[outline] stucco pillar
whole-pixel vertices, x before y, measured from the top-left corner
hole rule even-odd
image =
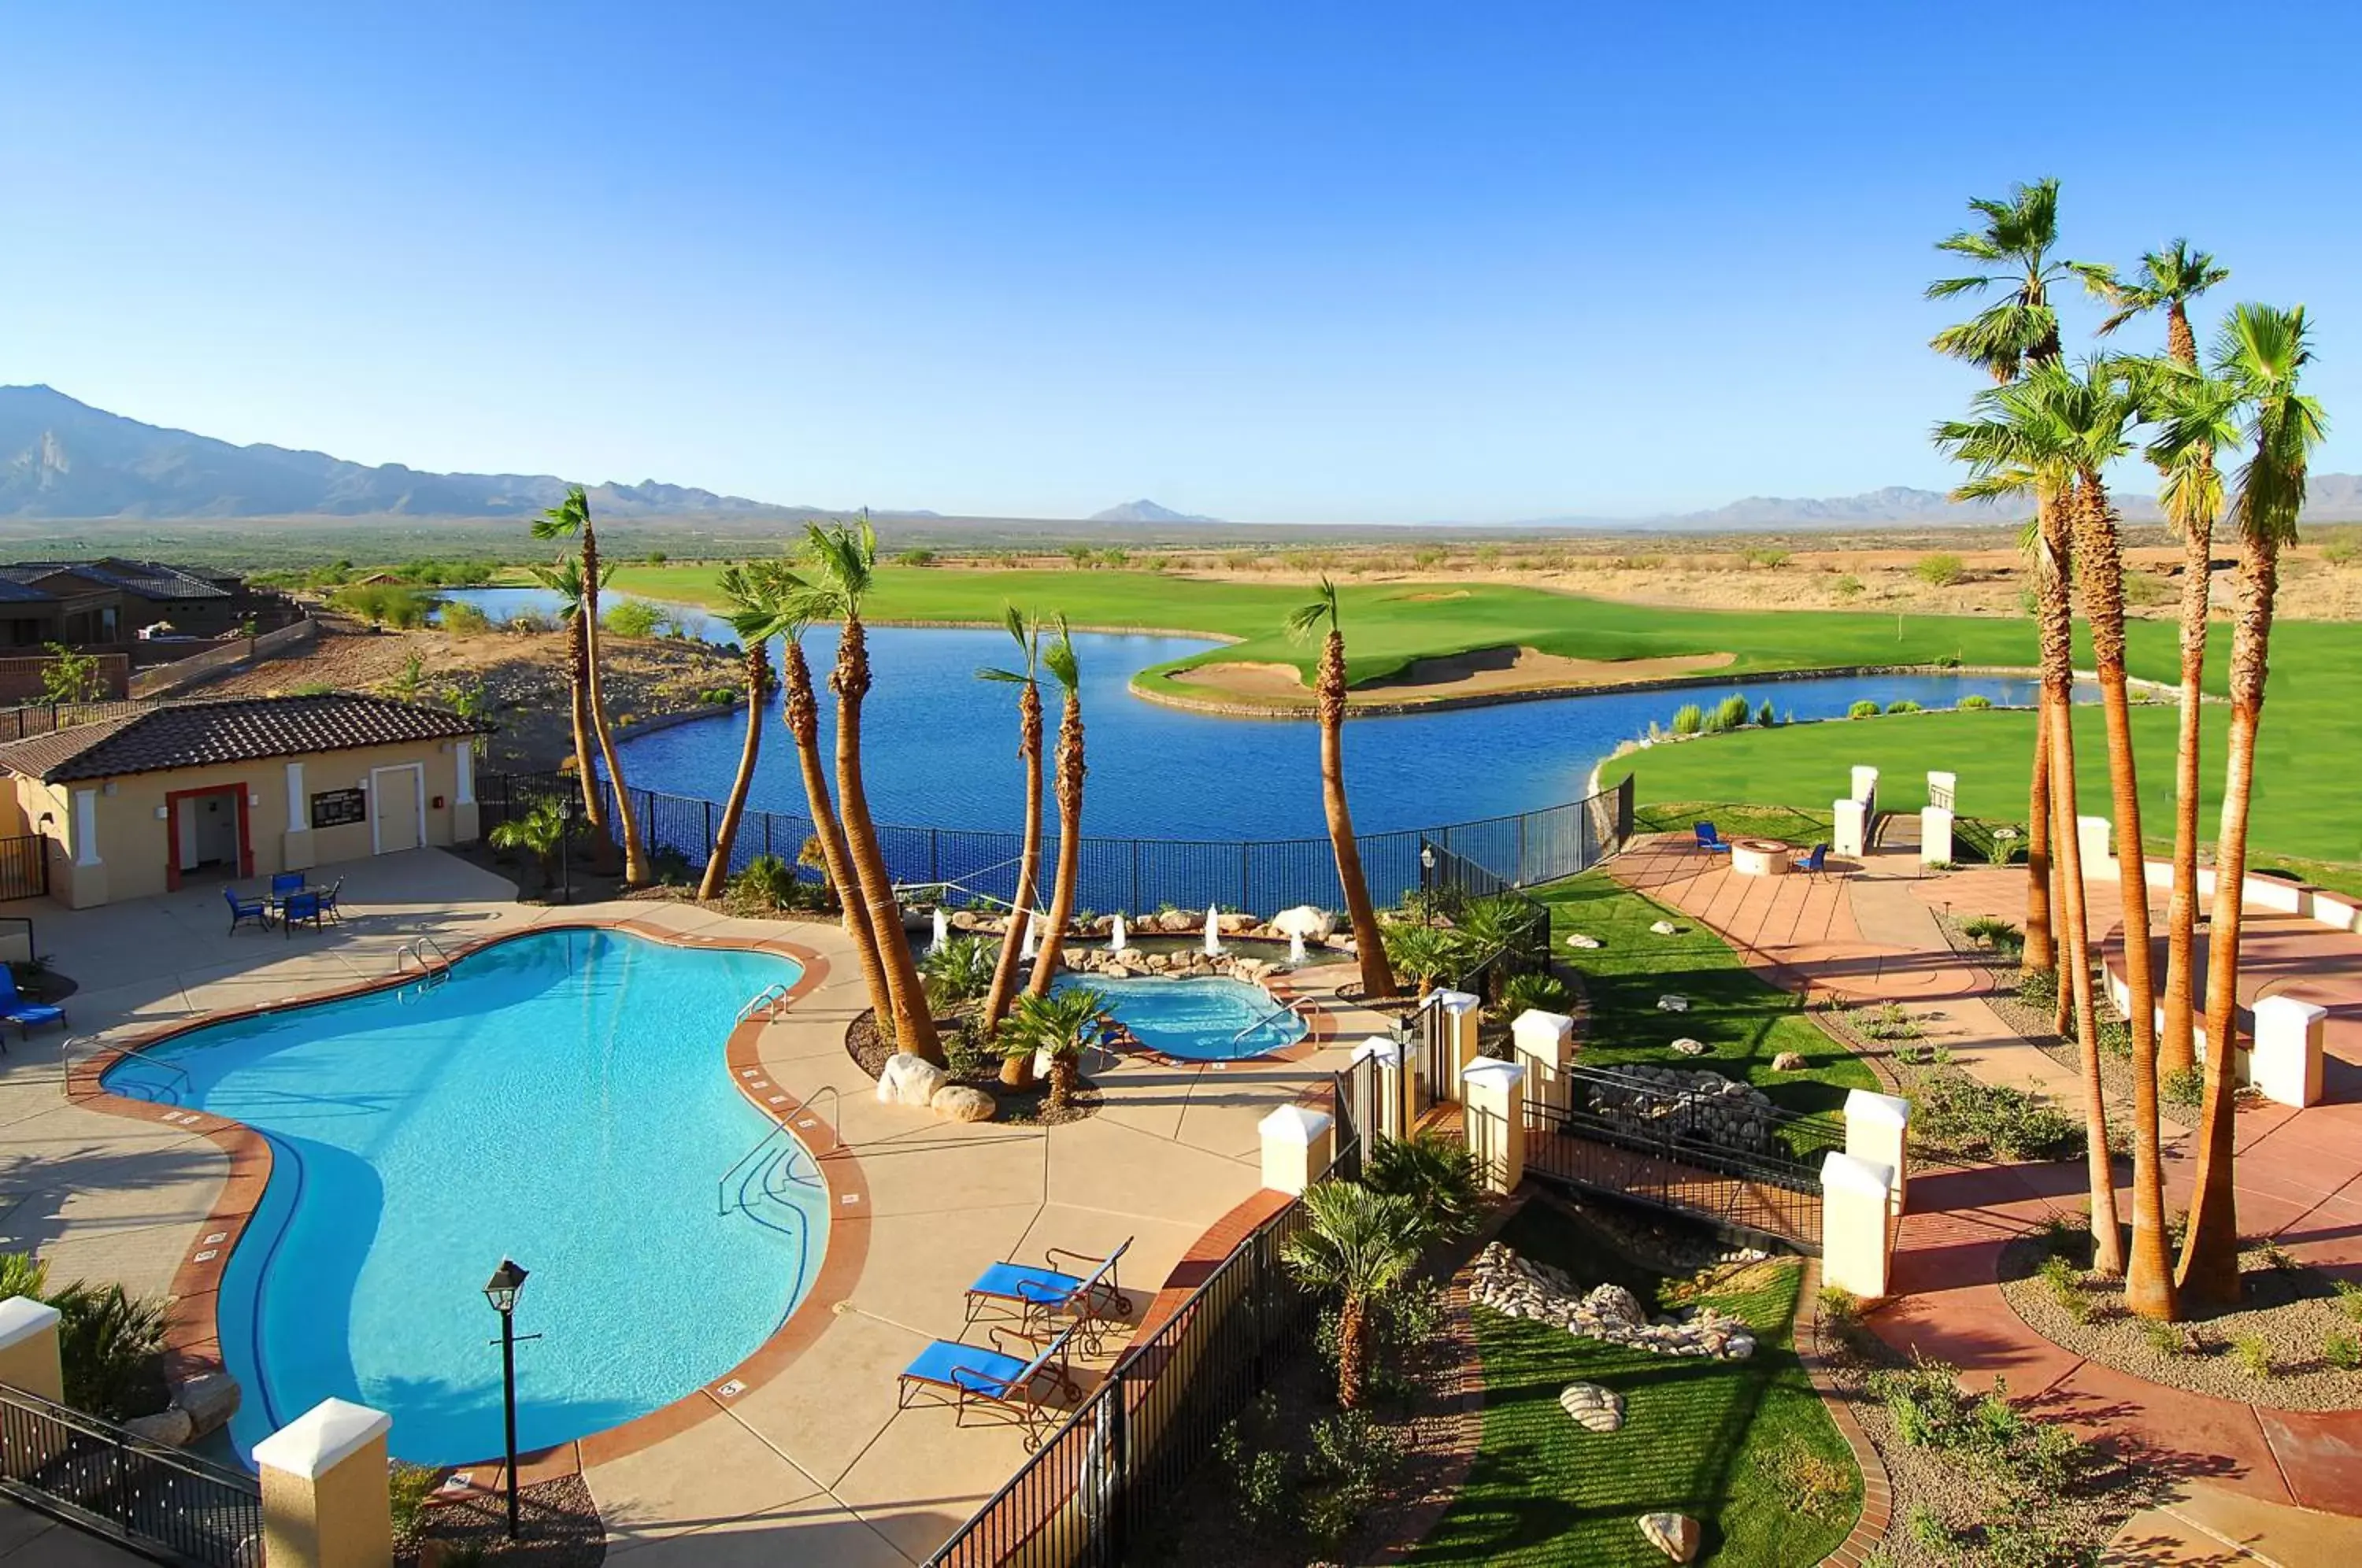
[[[1478,1056],[1479,1010],[1481,999],[1473,994],[1451,989],[1440,989],[1432,993],[1427,1004],[1434,1008],[1444,1030],[1446,1046],[1445,1059],[1450,1068],[1450,1083],[1434,1087],[1437,1099],[1462,1099],[1461,1078],[1467,1064]]]
[[[1822,1263],[1824,1284],[1845,1289],[1866,1301],[1883,1298],[1888,1293],[1891,1194],[1894,1174],[1891,1167],[1833,1151],[1825,1156],[1822,1171]]]
[[[72,790],[72,834],[73,858],[67,898],[70,906],[78,909],[105,904],[108,895],[106,871],[99,851],[96,824],[98,790],[93,787]]]
[[[2323,1092],[2323,1038],[2326,1010],[2295,996],[2275,995],[2260,999],[2255,1005],[2249,1077],[2253,1086],[2265,1099],[2301,1109],[2318,1103]]]
[[[1259,1122],[1264,1187],[1297,1197],[1326,1173],[1334,1156],[1334,1119],[1326,1112],[1293,1104],[1275,1109]]]
[[[2116,879],[2120,869],[2111,854],[2110,844],[2112,824],[2109,818],[2099,816],[2078,816],[2077,821],[2078,840],[2083,873],[2087,880]]]
[[[1863,858],[1868,851],[1869,812],[1865,802],[1850,799],[1840,799],[1832,802],[1833,825],[1831,845],[1832,852],[1841,856],[1857,860]]]
[[[16,1297],[0,1301],[0,1384],[58,1405],[63,1401],[59,1309],[28,1297]],[[68,1445],[68,1434],[53,1422],[24,1422],[24,1429],[0,1448],[0,1472],[14,1479],[30,1478],[61,1455]]]
[[[1512,1021],[1511,1030],[1514,1055],[1529,1073],[1529,1094],[1539,1104],[1547,1106],[1552,1114],[1562,1117],[1572,1110],[1572,1084],[1566,1074],[1574,1058],[1573,1020],[1569,1016],[1539,1010],[1528,1010]]]
[[[1880,768],[1868,765],[1853,765],[1850,770],[1849,786],[1850,798],[1874,810],[1877,789],[1880,778]]]
[[[1395,1142],[1406,1138],[1412,1118],[1403,1050],[1395,1041],[1384,1036],[1370,1036],[1355,1048],[1351,1060],[1357,1066],[1365,1061],[1374,1061],[1377,1103],[1374,1127],[1363,1129],[1365,1140],[1373,1136]]]
[[[330,1397],[253,1446],[253,1458],[260,1474],[264,1522],[264,1557],[271,1568],[391,1568],[392,1549],[386,1436],[392,1422],[387,1414]]]
[[[282,841],[282,869],[289,871],[305,870],[316,864],[304,779],[304,763],[291,760],[285,766],[288,827]]]
[[[1857,1088],[1849,1091],[1844,1105],[1846,1153],[1859,1160],[1887,1167],[1893,1173],[1892,1198],[1893,1214],[1899,1217],[1904,1209],[1907,1191],[1907,1131],[1911,1108],[1908,1099]]]
[[[480,835],[480,809],[475,793],[474,766],[475,756],[472,742],[467,738],[455,742],[456,792],[452,811],[453,841],[460,845],[473,843]]]
[[[1496,1193],[1510,1193],[1523,1178],[1525,1150],[1523,1089],[1526,1069],[1509,1062],[1481,1055],[1467,1065],[1462,1075],[1463,1124],[1467,1147],[1477,1162],[1487,1189]]]
[[[1933,806],[1922,808],[1920,814],[1920,859],[1923,866],[1948,865],[1954,861],[1953,844],[1954,815],[1951,811]]]

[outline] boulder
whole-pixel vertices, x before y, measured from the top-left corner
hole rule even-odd
[[[1581,950],[1591,950],[1597,949],[1602,945],[1598,938],[1580,933],[1569,934],[1565,944],[1571,948]]]
[[[1698,1056],[1705,1054],[1708,1048],[1702,1041],[1686,1037],[1674,1040],[1672,1043],[1672,1048],[1675,1053],[1687,1056]]]
[[[1282,937],[1302,936],[1307,942],[1325,941],[1334,933],[1337,922],[1336,916],[1330,911],[1308,904],[1292,907],[1275,915],[1269,924],[1273,932]]]
[[[1697,1521],[1686,1516],[1670,1512],[1657,1512],[1641,1516],[1638,1522],[1642,1535],[1674,1562],[1686,1563],[1693,1562],[1700,1545],[1701,1528]]]
[[[984,1090],[966,1085],[946,1084],[935,1090],[930,1100],[930,1107],[940,1118],[965,1122],[990,1121],[997,1112],[997,1100]]]
[[[226,1372],[209,1372],[192,1376],[174,1386],[171,1402],[188,1414],[195,1437],[203,1437],[226,1426],[241,1404],[242,1391],[237,1380]]]
[[[1670,920],[1660,920],[1653,922],[1649,929],[1653,933],[1661,935],[1672,935],[1677,933],[1678,927]]]
[[[1165,933],[1175,934],[1201,929],[1203,916],[1190,911],[1175,910],[1167,911],[1157,918],[1157,929]]]
[[[1776,1055],[1771,1065],[1773,1071],[1793,1072],[1805,1070],[1807,1066],[1806,1060],[1801,1054],[1791,1051],[1784,1051]]]
[[[1656,1004],[1659,1010],[1672,1012],[1686,1012],[1690,1005],[1687,997],[1676,994],[1665,994],[1660,996]]]
[[[1217,916],[1217,931],[1222,934],[1242,934],[1256,923],[1253,916],[1244,912],[1222,912]]]
[[[1627,1325],[1639,1325],[1646,1322],[1646,1316],[1637,1297],[1628,1288],[1613,1284],[1603,1284],[1596,1286],[1582,1298],[1583,1310],[1606,1322]]]
[[[1623,1401],[1621,1396],[1598,1385],[1587,1383],[1575,1383],[1563,1389],[1559,1401],[1570,1417],[1588,1430],[1597,1433],[1610,1433],[1619,1430],[1623,1422]]]
[[[879,1075],[877,1097],[881,1103],[902,1105],[919,1109],[930,1108],[933,1096],[946,1082],[943,1069],[911,1054],[899,1053],[889,1058]]]
[[[126,1430],[141,1440],[164,1447],[179,1448],[192,1440],[194,1429],[188,1413],[177,1407],[168,1407],[164,1411],[131,1418],[123,1423]]]

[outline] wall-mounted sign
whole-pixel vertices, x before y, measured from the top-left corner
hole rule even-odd
[[[366,792],[356,788],[315,793],[310,796],[310,816],[312,827],[315,829],[364,823],[367,819]]]

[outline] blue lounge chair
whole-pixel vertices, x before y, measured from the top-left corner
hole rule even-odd
[[[316,932],[321,929],[322,904],[319,893],[310,889],[289,894],[281,906],[280,921],[284,934],[291,937],[293,927],[300,922],[308,921]]]
[[[1129,1315],[1132,1303],[1120,1289],[1119,1264],[1132,1241],[1129,1237],[1102,1259],[1056,1247],[1047,1249],[1043,1266],[996,1261],[966,1289],[966,1322],[973,1327],[982,1311],[1013,1312],[1021,1331],[1032,1336],[1046,1336],[1056,1316],[1067,1315],[1070,1327],[1080,1330],[1086,1353],[1097,1354],[1103,1329]]]
[[[1043,1342],[1021,1332],[996,1325],[989,1328],[994,1349],[954,1341],[933,1341],[898,1377],[898,1408],[910,1409],[916,1401],[950,1405],[956,1410],[955,1424],[965,1426],[966,1414],[972,1409],[1021,1427],[1027,1452],[1037,1451],[1054,1413],[1043,1402],[1049,1394],[1062,1392],[1071,1400],[1081,1391],[1070,1374],[1065,1351],[1072,1327]],[[1030,1359],[1000,1350],[1004,1337],[1032,1351]]]
[[[1827,858],[1830,845],[1825,842],[1814,845],[1808,855],[1795,868],[1816,878],[1827,871]]]
[[[273,923],[270,909],[265,900],[242,898],[234,888],[225,887],[223,892],[232,912],[232,934],[240,924],[250,921],[267,929]]]
[[[54,1021],[64,1027],[66,1017],[63,1008],[51,1004],[34,1002],[24,999],[18,991],[12,973],[5,964],[0,964],[0,1021],[17,1023],[28,1038],[31,1025]]]
[[[1720,839],[1715,823],[1710,821],[1698,821],[1693,826],[1697,849],[1710,854],[1729,852],[1729,845]]]

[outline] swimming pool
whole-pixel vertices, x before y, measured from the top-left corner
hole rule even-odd
[[[225,1361],[245,1392],[230,1437],[243,1457],[260,1438],[331,1395],[390,1412],[396,1456],[438,1465],[499,1454],[502,1434],[497,1321],[481,1287],[504,1255],[531,1271],[516,1309],[517,1354],[520,1445],[531,1449],[576,1439],[655,1410],[733,1368],[772,1334],[801,1298],[826,1252],[826,1192],[808,1151],[783,1131],[724,1194],[721,1179],[773,1126],[734,1086],[723,1052],[738,1008],[759,989],[797,980],[800,966],[767,953],[673,947],[622,933],[577,929],[529,933],[459,959],[447,979],[205,1026],[115,1065],[103,1080],[113,1093],[177,1102],[243,1122],[268,1141],[273,1165],[265,1195],[224,1273],[216,1317]]]
[[[1084,985],[1104,996],[1116,1017],[1142,1045],[1177,1059],[1196,1061],[1238,1060],[1270,1053],[1299,1041],[1308,1032],[1304,1020],[1255,984],[1222,977],[1148,978],[1066,976],[1057,985]]]

